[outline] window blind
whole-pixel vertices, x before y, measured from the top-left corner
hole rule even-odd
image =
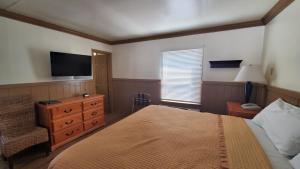
[[[187,50],[171,51],[163,52],[162,61],[162,88],[161,90],[162,100],[184,102],[195,103],[200,104],[201,100],[201,88],[202,74],[202,70],[203,48],[199,49],[193,49]]]

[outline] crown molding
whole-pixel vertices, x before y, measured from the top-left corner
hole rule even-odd
[[[1,16],[12,19],[27,23],[43,27],[54,30],[58,31],[63,32],[81,37],[92,40],[100,42],[107,44],[111,44],[111,41],[105,39],[92,35],[88,34],[78,31],[55,24],[38,19],[30,17],[12,12],[2,9],[0,9],[0,16]]]
[[[264,24],[266,25],[270,22],[281,12],[291,4],[294,0],[279,0],[270,10],[265,16],[261,19]]]
[[[68,33],[74,35],[88,39],[100,42],[111,45],[116,45],[130,43],[145,41],[171,38],[185,36],[223,31],[252,27],[267,25],[273,19],[281,12],[291,4],[295,0],[279,0],[262,19],[244,22],[230,24],[211,27],[180,31],[154,35],[127,39],[112,41],[96,36],[85,33],[68,28],[55,24],[38,19],[16,13],[2,9],[0,9],[0,16],[12,19],[31,24],[47,28],[62,32]]]
[[[232,24],[219,26],[212,27],[206,28],[202,28],[193,30],[189,30],[177,32],[169,33],[162,34],[149,36],[136,38],[126,39],[124,40],[112,41],[112,45],[116,45],[130,43],[145,41],[163,39],[184,36],[199,34],[215,32],[244,28],[251,27],[262,26],[266,25],[272,20],[281,12],[291,4],[294,0],[279,0],[267,13],[264,17],[259,20],[250,21],[246,22]]]
[[[145,41],[154,40],[171,38],[185,36],[200,34],[216,32],[230,30],[245,28],[251,27],[262,26],[264,25],[262,21],[260,20],[256,20],[252,21],[237,23],[219,26],[210,27],[206,28],[202,28],[198,29],[181,31],[177,32],[161,34],[151,36],[143,37],[136,38],[123,40],[114,41],[113,40],[112,45],[116,45],[121,44],[138,42]]]

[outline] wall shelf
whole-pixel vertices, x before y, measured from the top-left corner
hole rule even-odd
[[[221,60],[217,61],[209,61],[210,63],[210,68],[238,68],[240,67],[240,63],[244,60]]]

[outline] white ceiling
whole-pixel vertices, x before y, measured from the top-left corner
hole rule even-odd
[[[53,23],[69,28],[109,40],[118,40],[146,36],[177,31],[208,27],[261,19],[279,0],[0,0],[0,8]]]

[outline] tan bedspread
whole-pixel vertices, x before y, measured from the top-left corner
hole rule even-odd
[[[51,169],[127,169],[184,168],[215,169],[271,169],[270,164],[265,154],[251,131],[246,124],[243,119],[234,117],[216,115],[212,114],[181,110],[162,106],[150,106],[142,110],[111,126],[78,143],[64,151],[52,161],[49,167]]]

